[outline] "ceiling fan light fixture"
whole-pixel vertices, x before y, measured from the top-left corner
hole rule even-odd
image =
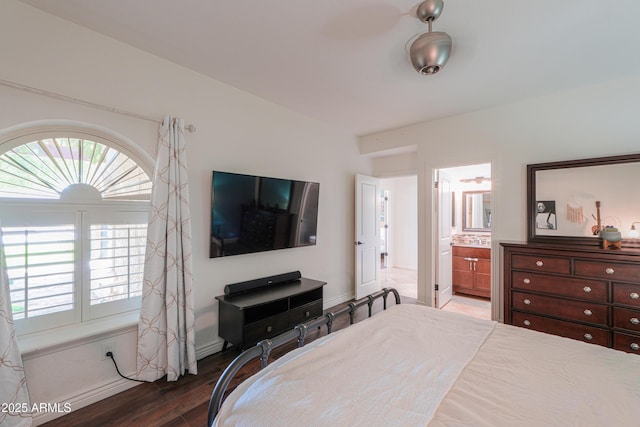
[[[429,25],[428,32],[422,34],[415,39],[411,45],[409,52],[411,62],[416,71],[423,75],[432,75],[438,73],[446,64],[450,56],[452,45],[452,39],[446,32],[432,32],[432,22],[438,18],[442,12],[444,5],[442,0],[426,0],[417,7],[416,14],[419,20]]]
[[[410,50],[410,59],[412,64],[416,71],[424,75],[430,75],[435,74],[445,66],[449,58],[451,50],[452,42],[451,37],[447,34],[443,32],[431,32],[420,35],[411,45]]]

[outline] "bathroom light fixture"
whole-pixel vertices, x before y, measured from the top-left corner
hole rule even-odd
[[[443,0],[426,0],[418,6],[416,13],[419,20],[428,24],[428,32],[422,34],[415,39],[411,45],[410,50],[410,59],[413,66],[418,72],[424,75],[430,75],[435,74],[441,70],[447,62],[451,53],[452,41],[451,37],[445,32],[432,32],[432,22],[439,17],[444,7]]]
[[[478,176],[480,177],[470,178],[460,179],[459,182],[468,183],[475,182],[473,183],[480,184],[484,182],[491,182],[491,178],[490,177]]]

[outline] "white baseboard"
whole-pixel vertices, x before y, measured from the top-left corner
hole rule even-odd
[[[221,351],[223,344],[224,340],[220,339],[211,343],[201,346],[196,349],[196,360],[200,360],[206,357]]]
[[[70,407],[72,412],[132,388],[141,384],[136,382],[117,377],[94,386],[83,389],[60,399],[57,406],[61,408]],[[205,357],[218,352],[222,350],[223,341],[219,340],[200,347],[196,349],[196,358],[199,360]],[[64,412],[57,413],[47,412],[33,413],[33,426],[38,426],[67,414]],[[131,377],[135,377],[135,371],[125,375]]]
[[[353,293],[346,293],[330,299],[329,300],[325,299],[323,301],[323,309],[326,309],[342,303],[350,300],[354,298],[354,297]]]
[[[118,377],[111,380],[106,381],[102,383],[71,394],[60,400],[58,406],[62,408],[69,407],[72,412],[99,401],[139,385],[142,383],[135,382]],[[65,415],[65,412],[57,413],[45,412],[33,414],[33,425],[37,426]],[[135,376],[135,371],[126,375],[129,376]]]

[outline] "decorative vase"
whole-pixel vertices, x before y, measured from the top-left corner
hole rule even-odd
[[[619,249],[621,246],[621,234],[617,228],[610,227],[606,227],[601,231],[600,231],[599,235],[602,241],[602,248],[606,249],[612,246]]]
[[[606,228],[600,232],[600,236],[602,240],[606,240],[610,242],[617,242],[621,240],[621,233],[616,229],[608,228]]]

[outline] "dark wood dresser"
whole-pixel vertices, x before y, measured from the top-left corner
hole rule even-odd
[[[640,355],[640,249],[602,250],[595,246],[568,246],[544,244],[501,243],[504,249],[504,319],[505,323],[601,345]]]

